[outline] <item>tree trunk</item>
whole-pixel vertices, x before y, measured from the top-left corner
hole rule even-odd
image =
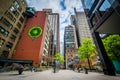
[[[87,57],[89,68],[91,72],[91,66],[89,58]]]

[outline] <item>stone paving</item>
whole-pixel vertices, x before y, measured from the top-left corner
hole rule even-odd
[[[99,73],[92,72],[88,72],[88,74],[86,74],[83,72],[80,73],[72,71],[73,70],[60,70],[59,72],[55,73],[52,72],[52,70],[45,70],[47,71],[40,72],[36,72],[24,71],[22,75],[18,75],[17,71],[6,72],[0,73],[0,80],[120,80],[120,75],[114,76],[109,76]]]

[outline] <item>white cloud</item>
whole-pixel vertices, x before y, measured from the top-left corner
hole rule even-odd
[[[74,8],[76,8],[78,10],[82,9],[81,8],[81,4],[80,0],[65,0],[64,6],[65,5],[66,6],[66,10],[62,10],[62,7],[60,5],[60,1],[63,1],[61,0],[25,0],[27,1],[29,6],[34,7],[35,7],[36,10],[39,11],[45,8],[51,8],[54,13],[59,13],[60,15],[60,41],[64,42],[63,41],[64,33],[64,27],[70,24],[70,15],[73,14],[74,14]],[[63,23],[66,19],[67,23]]]

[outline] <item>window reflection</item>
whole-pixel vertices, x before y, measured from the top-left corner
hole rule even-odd
[[[9,32],[5,30],[5,29],[0,26],[0,33],[5,36],[7,37],[9,34]]]
[[[90,10],[95,1],[96,0],[84,0],[84,2],[85,8]]]
[[[111,4],[114,4],[112,3],[116,0],[109,0],[107,1]]]
[[[109,0],[105,0],[99,9],[99,10],[102,16],[111,6],[111,4],[107,1]]]
[[[11,6],[10,9],[10,10],[17,18],[19,15],[19,13],[17,11],[14,7],[15,6]]]

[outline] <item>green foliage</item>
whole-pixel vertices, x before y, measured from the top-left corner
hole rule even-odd
[[[60,63],[63,63],[64,62],[64,58],[60,53],[56,53],[55,55],[55,59],[60,61]]]
[[[92,41],[92,39],[88,38],[87,38],[83,40],[82,44],[83,45],[79,47],[78,52],[80,55],[80,59],[81,61],[87,59],[88,61],[89,68],[91,71],[91,66],[90,59],[89,59],[92,54],[96,54],[96,50],[95,46]]]
[[[95,50],[95,45],[93,44],[92,39],[88,38],[87,38],[83,40],[82,44],[83,45],[79,47],[78,52],[80,55],[80,60],[83,60],[90,57],[94,52],[95,54],[96,48]]]
[[[51,68],[51,66],[41,66],[38,68],[44,68],[42,69],[47,68]]]
[[[107,53],[111,60],[120,60],[119,57],[120,59],[120,36],[118,35],[111,35],[106,38],[102,40],[105,47]]]

